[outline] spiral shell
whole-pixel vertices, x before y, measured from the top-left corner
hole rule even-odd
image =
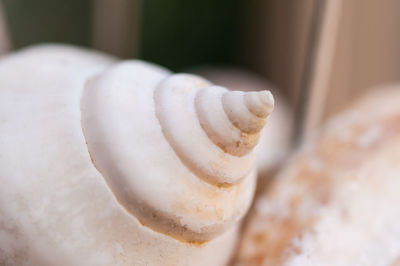
[[[92,161],[107,183],[122,206],[143,224],[156,231],[185,242],[200,242],[209,241],[227,230],[241,219],[248,208],[252,199],[255,186],[255,173],[253,148],[257,142],[259,134],[273,108],[273,97],[268,91],[254,92],[232,92],[222,87],[214,86],[209,82],[197,76],[185,74],[172,75],[167,71],[149,66],[144,63],[135,61],[117,64],[87,82],[81,101],[82,127]]]

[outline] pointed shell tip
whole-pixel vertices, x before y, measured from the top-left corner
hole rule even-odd
[[[271,92],[267,90],[263,90],[265,91],[261,91],[257,93],[260,95],[260,98],[263,103],[272,107],[274,106],[274,98]]]
[[[261,118],[266,118],[272,111],[274,107],[274,99],[272,93],[269,91],[265,90],[263,91],[258,91],[246,92],[244,96],[245,102],[246,105],[250,112],[255,115]]]

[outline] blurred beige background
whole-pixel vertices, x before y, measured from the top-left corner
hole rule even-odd
[[[308,113],[320,113],[308,126],[314,128],[327,118],[336,113],[367,90],[381,84],[393,83],[400,80],[400,1],[394,0],[328,0],[322,1],[314,0],[292,1],[287,0],[277,1],[259,1],[254,1],[249,13],[248,47],[247,51],[250,55],[249,63],[261,72],[280,88],[287,96],[293,105],[297,105],[301,94],[305,93],[304,80],[310,75],[309,79],[314,80],[316,75],[321,75],[321,69],[316,69],[307,74],[307,68],[319,57],[322,65],[330,63],[329,70],[321,87],[310,87],[309,99],[323,91],[323,98],[318,104],[314,104]],[[316,37],[317,43],[313,51],[314,58],[306,53],[314,40],[312,31],[314,27],[316,12],[320,12],[322,18],[318,21],[319,33]],[[324,33],[328,36],[329,42],[320,41]],[[325,46],[334,46],[331,51]],[[322,53],[318,54],[321,49]]]

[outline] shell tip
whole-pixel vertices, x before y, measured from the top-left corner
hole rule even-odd
[[[272,109],[274,106],[274,102],[275,104],[274,98],[271,92],[267,90],[265,90],[263,91],[257,92],[259,96],[261,101],[266,105],[270,106]]]
[[[258,91],[246,92],[244,97],[246,105],[250,112],[259,117],[263,117],[264,118],[268,116],[272,111],[274,107],[274,98],[271,92],[267,90],[262,90],[264,91]]]

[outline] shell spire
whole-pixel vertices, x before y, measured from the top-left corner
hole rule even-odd
[[[273,96],[268,92],[243,92],[237,91],[233,92],[219,86],[214,86],[207,81],[195,76],[184,74],[178,74],[172,76],[161,83],[155,91],[155,99],[156,113],[165,136],[171,146],[184,164],[196,174],[196,176],[211,184],[222,186],[229,186],[237,183],[249,174],[254,167],[254,157],[251,152],[258,141],[260,131],[263,127],[269,114],[273,107]]]
[[[235,156],[242,156],[248,154],[258,142],[259,134],[266,122],[268,115],[273,111],[274,101],[272,94],[268,91],[251,92],[231,91],[226,91],[222,93],[221,87],[214,87],[202,90],[198,95],[196,105],[200,121],[203,128],[211,140],[218,146],[225,151]],[[214,105],[221,105],[219,108]]]

